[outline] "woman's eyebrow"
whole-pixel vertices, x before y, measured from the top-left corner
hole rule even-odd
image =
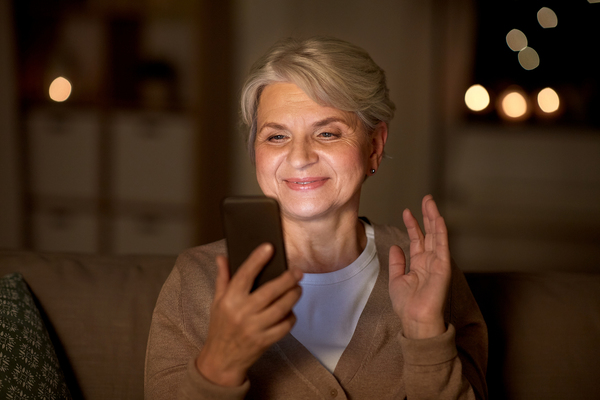
[[[319,128],[337,122],[341,123],[347,126],[349,126],[347,122],[344,118],[333,116],[335,117],[330,117],[314,122],[312,126],[315,128]],[[277,130],[284,130],[288,129],[283,125],[275,122],[267,122],[261,126],[257,133],[259,133],[266,128],[271,128]]]
[[[317,127],[316,128],[325,126],[335,122],[343,123],[345,125],[349,127],[348,123],[347,122],[344,118],[336,117],[329,117],[322,120],[313,123],[313,127]]]
[[[258,133],[262,132],[265,128],[272,128],[276,130],[286,130],[286,127],[283,125],[273,122],[268,122],[264,124],[263,124],[257,132]]]

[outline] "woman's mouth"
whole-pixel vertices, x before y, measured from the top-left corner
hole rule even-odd
[[[292,178],[284,180],[288,187],[294,190],[306,190],[315,189],[321,186],[326,182],[328,178],[319,177],[311,178]]]

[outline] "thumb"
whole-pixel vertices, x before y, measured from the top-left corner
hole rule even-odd
[[[389,269],[390,281],[397,276],[401,276],[405,274],[406,262],[405,255],[402,249],[398,245],[394,245],[390,247],[389,254]]]

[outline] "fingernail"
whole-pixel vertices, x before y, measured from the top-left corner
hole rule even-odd
[[[270,252],[273,250],[273,245],[270,243],[267,243],[263,244],[263,250],[265,253]]]

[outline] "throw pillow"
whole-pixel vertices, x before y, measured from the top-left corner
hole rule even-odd
[[[22,276],[16,272],[0,278],[0,399],[72,399],[66,383],[50,338],[28,288]]]

